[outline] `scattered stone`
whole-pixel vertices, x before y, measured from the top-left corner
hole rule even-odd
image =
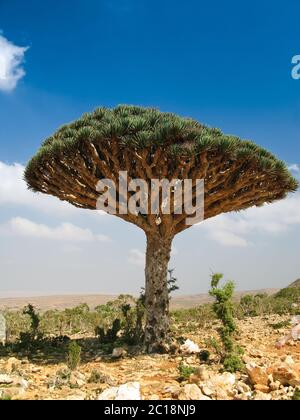
[[[1,375],[0,376],[0,385],[8,385],[13,384],[14,380],[14,378],[8,375],[4,374],[3,374]]]
[[[268,375],[266,371],[262,368],[253,363],[246,365],[246,370],[247,372],[252,385],[261,385],[268,386]]]
[[[141,399],[140,392],[140,384],[137,382],[131,382],[126,384],[122,385],[118,388],[118,391],[116,396],[116,400],[139,400]]]
[[[270,391],[270,390],[269,386],[264,385],[260,384],[258,384],[254,386],[255,390],[258,391],[265,393],[269,393]]]
[[[297,363],[291,364],[284,363],[280,364],[277,364],[270,368],[274,381],[279,381],[282,385],[287,386],[291,386],[293,387],[300,386],[300,363],[295,364]]]
[[[163,393],[170,394],[172,397],[177,398],[181,392],[181,388],[179,384],[172,384],[165,386],[163,390]]]
[[[104,391],[99,395],[98,400],[115,400],[118,391],[118,387],[113,387],[109,388]]]
[[[39,367],[32,367],[31,370],[32,373],[39,373],[43,370]]]
[[[251,396],[251,389],[248,385],[243,382],[239,381],[236,385],[236,388],[238,392],[242,394],[245,393],[250,393]]]
[[[213,396],[214,394],[214,390],[207,385],[205,384],[203,385],[201,385],[201,389],[204,395],[208,396],[209,397]]]
[[[201,350],[200,349],[198,345],[189,339],[187,339],[183,345],[181,345],[180,349],[182,353],[187,354],[191,354],[200,353]]]
[[[118,347],[114,349],[112,353],[112,357],[116,359],[124,357],[127,355],[127,351],[122,347]]]
[[[73,373],[72,371],[69,382],[71,386],[75,387],[76,386],[80,387],[84,386],[86,382],[86,378],[85,375],[77,371],[74,371]]]
[[[20,398],[25,392],[28,388],[29,384],[25,379],[19,376],[0,375],[0,392],[1,398],[7,398],[11,399]]]
[[[109,388],[103,392],[99,395],[98,400],[139,400],[141,399],[140,392],[140,384],[137,382],[129,382],[129,383],[121,385],[120,387],[115,387]]]
[[[213,376],[207,381],[200,384],[200,387],[203,393],[204,394],[209,397],[212,397],[219,400],[226,400],[231,398],[235,396],[238,392],[234,388],[235,383],[236,379],[235,375],[228,372]]]
[[[203,396],[203,394],[200,389],[196,384],[186,384],[182,392],[179,396],[179,400],[201,400]]]
[[[254,400],[271,400],[272,398],[271,394],[267,394],[259,391],[257,391],[255,397],[254,395]]]
[[[290,365],[290,366],[295,364],[295,362],[292,357],[293,356],[288,355],[284,360],[284,363],[288,365]]]
[[[292,326],[292,327],[289,333],[276,342],[275,346],[279,349],[283,348],[286,344],[295,345],[297,340],[300,340],[300,316],[296,316],[291,320]]]
[[[280,389],[281,385],[282,384],[278,381],[271,381],[269,385],[269,387],[271,390],[272,391],[276,391]]]

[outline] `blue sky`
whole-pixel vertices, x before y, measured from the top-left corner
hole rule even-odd
[[[0,31],[10,46],[29,48],[18,53],[23,60],[18,66],[24,71],[15,80],[15,88],[0,90],[0,250],[1,278],[0,293],[65,292],[137,292],[143,280],[144,235],[136,229],[110,217],[98,217],[73,210],[53,200],[27,195],[21,182],[22,167],[35,152],[41,142],[61,125],[100,105],[109,106],[125,103],[152,106],[195,118],[209,125],[219,127],[225,132],[251,139],[269,149],[292,166],[296,177],[299,173],[297,166],[300,162],[300,81],[291,78],[292,57],[300,53],[299,1],[204,2],[191,0],[187,2],[131,0],[75,0],[71,2],[0,0]],[[222,217],[204,227],[190,229],[176,240],[172,264],[176,266],[182,293],[197,293],[207,290],[210,270],[220,270],[235,280],[239,288],[279,287],[300,276],[300,267],[298,262],[300,223],[299,216],[299,193],[272,209],[256,209],[239,216]],[[73,226],[72,235],[68,238],[66,223]]]

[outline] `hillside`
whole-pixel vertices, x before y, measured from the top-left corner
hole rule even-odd
[[[289,287],[298,288],[300,288],[300,279],[297,279],[297,280],[290,284]]]

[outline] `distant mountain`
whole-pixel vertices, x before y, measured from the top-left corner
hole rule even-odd
[[[300,288],[300,279],[297,279],[297,280],[290,284],[288,287],[293,288]]]

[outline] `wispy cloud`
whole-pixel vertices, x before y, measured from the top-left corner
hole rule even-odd
[[[89,214],[106,215],[106,213],[100,211],[86,212],[85,210],[77,209],[70,204],[62,201],[54,197],[39,193],[40,194],[34,193],[28,189],[23,177],[24,177],[24,166],[18,163],[10,165],[0,161],[0,205],[11,205],[29,208],[35,210],[41,211],[45,213],[58,216],[62,216],[70,214],[74,214],[79,215],[80,213]]]
[[[99,234],[94,234],[91,230],[79,227],[69,223],[63,223],[56,227],[51,227],[44,224],[39,224],[23,217],[17,217],[12,219],[2,226],[2,231],[7,234],[41,239],[46,240],[66,241],[79,242],[91,242],[95,241],[108,242],[111,240],[108,236]]]
[[[206,237],[222,245],[244,247],[252,243],[252,235],[261,233],[269,235],[279,234],[287,232],[292,228],[296,226],[300,226],[300,193],[298,192],[285,199],[272,204],[266,205],[260,208],[251,208],[243,212],[239,213],[224,214],[212,219],[205,221],[198,226],[206,232]]]
[[[24,59],[25,52],[27,51],[28,47],[20,47],[7,40],[4,36],[0,34],[0,90],[9,92],[15,89],[19,80],[25,76],[25,72],[22,66]]]
[[[292,164],[288,166],[288,169],[292,172],[298,173],[300,172],[300,168],[298,164]]]

